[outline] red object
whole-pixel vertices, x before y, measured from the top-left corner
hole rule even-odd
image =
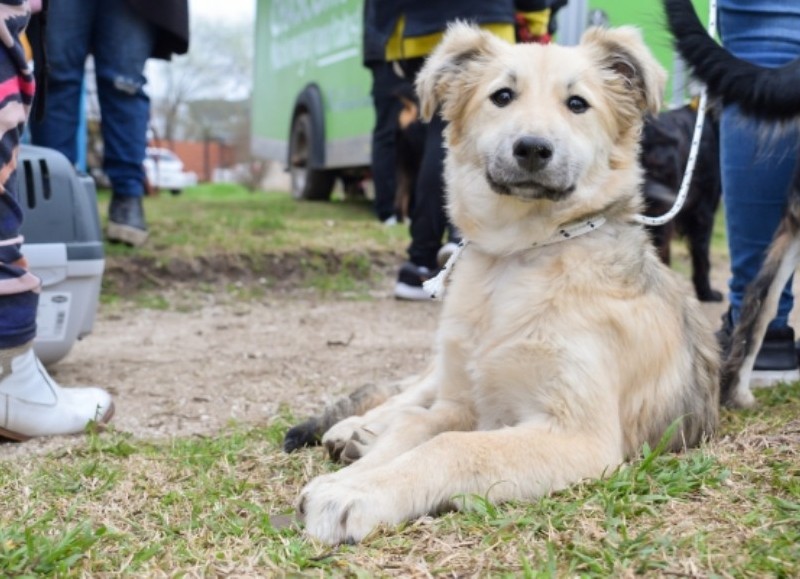
[[[549,44],[551,40],[551,35],[547,34],[537,36],[532,34],[529,28],[528,23],[524,15],[520,13],[516,13],[515,18],[516,37],[518,43],[532,43]]]

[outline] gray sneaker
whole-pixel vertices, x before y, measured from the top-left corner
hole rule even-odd
[[[109,219],[106,234],[108,241],[122,243],[135,247],[139,247],[144,244],[148,236],[147,225],[145,221],[142,201],[142,197],[113,195],[109,208]]]

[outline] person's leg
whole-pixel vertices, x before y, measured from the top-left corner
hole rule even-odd
[[[40,280],[29,272],[21,250],[22,238],[19,232],[22,220],[22,212],[17,201],[17,177],[16,170],[19,142],[33,96],[34,81],[18,40],[27,15],[27,3],[15,6],[0,1],[0,25],[3,38],[12,39],[13,45],[0,47],[0,84],[3,88],[0,109],[0,125],[3,131],[0,141],[0,437],[23,441],[34,436],[75,433],[82,431],[90,421],[107,422],[113,414],[113,404],[109,395],[98,388],[63,389],[53,381],[37,359],[32,347],[32,341],[35,336]]]
[[[101,128],[104,144],[103,167],[111,182],[113,194],[109,212],[108,239],[139,246],[146,240],[147,230],[142,207],[142,198],[145,192],[143,163],[147,144],[147,132],[150,115],[150,101],[143,89],[145,83],[144,66],[151,54],[155,39],[155,31],[152,25],[132,9],[127,0],[101,0],[94,25],[91,49],[95,62],[95,70],[101,114]]]
[[[723,111],[720,124],[720,146],[722,183],[732,275],[729,284],[730,318],[725,320],[727,327],[737,322],[745,290],[759,270],[785,208],[787,192],[797,157],[797,132],[785,133],[779,138],[765,136],[764,128],[740,114],[737,107],[731,106]],[[726,47],[739,57],[762,66],[776,67],[800,56],[800,6],[776,0],[754,2],[749,0],[719,0],[720,31]],[[777,316],[772,322],[756,364],[756,371],[785,370],[797,373],[797,363],[794,351],[794,333],[788,325],[788,318],[793,306],[791,280],[782,293]]]
[[[766,252],[784,212],[789,184],[797,157],[797,135],[791,135],[766,141],[759,135],[759,127],[741,115],[736,107],[729,107],[723,112],[721,120],[721,147],[722,181],[726,215],[727,236],[731,258],[732,277],[729,282],[731,309],[734,321],[738,321],[739,311],[747,284],[754,279],[762,264]],[[780,302],[778,314],[771,324],[773,328],[787,326],[793,303],[790,281],[784,290]]]
[[[448,226],[448,221],[445,206],[444,160],[445,156],[443,132],[446,124],[437,111],[431,122],[424,124],[424,150],[417,180],[414,187],[413,204],[410,210],[411,223],[410,228],[411,242],[407,250],[409,260],[400,267],[394,291],[395,297],[399,299],[418,300],[431,299],[421,284],[437,273],[437,254],[442,245],[442,239]],[[415,58],[399,62],[407,79],[415,79],[424,62],[424,58]]]
[[[373,76],[372,96],[376,118],[372,135],[371,168],[375,191],[374,209],[378,218],[382,223],[395,217],[395,196],[397,187],[396,170],[396,135],[398,127],[398,119],[402,105],[397,93],[401,86],[410,82],[398,76],[390,63],[374,63],[370,68]]]
[[[445,204],[444,162],[445,152],[443,141],[443,132],[446,124],[438,114],[427,124],[424,154],[415,191],[410,230],[412,240],[407,252],[412,263],[431,269],[437,269],[437,253],[442,245],[442,240],[448,225]]]
[[[48,4],[49,25],[46,38],[46,47],[48,70],[44,117],[39,120],[32,120],[30,124],[31,139],[34,144],[55,149],[63,154],[75,165],[78,159],[77,140],[85,64],[89,51],[92,22],[96,2],[83,0],[57,0]]]
[[[0,350],[14,348],[31,341],[35,335],[35,322],[40,281],[27,271],[27,264],[20,250],[23,239],[19,232],[22,220],[22,211],[16,200],[17,180],[16,167],[19,141],[33,97],[34,82],[20,47],[16,46],[12,49],[2,46],[0,50],[0,84],[3,88],[0,110],[0,123],[3,133],[0,137]],[[0,27],[8,27],[6,35],[16,39],[21,30],[13,27],[20,24],[9,15],[25,15],[25,11],[0,1]]]
[[[444,159],[443,134],[445,123],[437,113],[426,127],[425,147],[417,183],[415,188],[410,228],[411,242],[407,250],[409,261],[404,264],[399,271],[394,293],[396,298],[414,300],[425,300],[430,298],[422,286],[425,281],[437,273],[439,267],[437,258],[448,223],[445,207]]]

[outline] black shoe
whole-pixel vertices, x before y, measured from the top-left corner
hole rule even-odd
[[[109,220],[106,233],[108,240],[112,242],[121,242],[136,247],[140,246],[145,243],[148,234],[141,197],[113,195],[109,207]]]
[[[783,382],[791,382],[800,380],[800,370],[798,366],[798,354],[795,343],[795,336],[794,329],[790,326],[782,328],[768,329],[755,360],[750,385],[754,387],[767,387]],[[727,358],[730,350],[730,345],[733,327],[729,310],[722,316],[723,326],[716,334],[723,354],[723,358]]]
[[[751,386],[771,386],[780,382],[792,382],[800,380],[800,368],[798,368],[798,356],[795,344],[795,334],[792,327],[788,327],[768,330],[756,358],[751,382]]]
[[[397,281],[394,290],[395,298],[403,300],[422,301],[428,301],[432,299],[423,287],[423,283],[437,274],[437,273],[424,266],[419,266],[411,262],[405,262],[399,270]]]

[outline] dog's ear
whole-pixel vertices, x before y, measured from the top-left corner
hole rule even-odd
[[[644,42],[639,30],[633,27],[627,26],[610,29],[600,28],[590,28],[583,35],[581,43],[595,52],[595,57],[601,67],[610,73],[621,96],[626,95],[634,95],[636,99],[635,104],[640,112],[649,112],[655,115],[660,110],[667,77],[666,71],[656,60]]]
[[[449,26],[443,38],[427,59],[416,80],[416,88],[420,101],[422,118],[428,122],[433,116],[437,108],[441,106],[444,118],[448,119],[452,111],[457,109],[459,104],[468,94],[464,90],[469,84],[467,73],[472,66],[486,60],[496,54],[501,40],[473,25],[458,21]]]

